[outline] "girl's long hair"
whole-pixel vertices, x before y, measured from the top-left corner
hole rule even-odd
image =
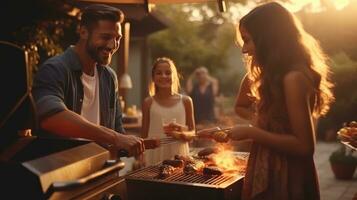
[[[180,88],[179,73],[178,75],[177,69],[174,63],[170,58],[164,57],[161,57],[157,58],[153,64],[153,65],[151,73],[151,80],[149,84],[149,95],[153,97],[158,89],[153,81],[155,71],[157,66],[162,63],[166,63],[170,66],[172,79],[171,90],[174,93],[178,93]]]
[[[330,104],[334,99],[331,90],[333,85],[329,80],[330,73],[326,57],[317,41],[303,29],[302,25],[298,19],[291,13],[278,3],[273,2],[258,6],[242,18],[239,23],[239,28],[244,27],[251,36],[255,47],[255,56],[248,61],[248,73],[252,83],[252,95],[257,99],[257,112],[264,120],[268,121],[269,126],[280,126],[277,124],[286,123],[288,119],[286,109],[283,84],[283,79],[284,75],[293,70],[298,70],[308,72],[312,75],[312,81],[315,91],[315,103],[313,106],[313,115],[317,117],[325,114],[329,109]]]

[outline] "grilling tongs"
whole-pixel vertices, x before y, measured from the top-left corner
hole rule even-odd
[[[178,141],[179,140],[173,137],[165,137],[167,138],[154,139],[156,138],[144,139],[144,143],[145,149],[154,149],[159,147],[162,145],[166,145],[174,143]],[[213,134],[214,132],[221,131],[226,132],[230,131],[232,127],[224,128],[217,127],[213,127],[213,128],[197,131],[197,133],[191,136],[187,136],[193,139],[197,139],[204,138],[202,136],[204,130],[204,134]],[[118,156],[121,157],[128,157],[128,152],[124,149],[122,149],[118,151]]]

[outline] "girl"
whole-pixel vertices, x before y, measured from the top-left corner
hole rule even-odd
[[[180,87],[178,74],[174,63],[171,59],[164,57],[158,59],[153,63],[152,74],[152,79],[149,88],[149,92],[150,96],[145,99],[142,106],[143,112],[143,125],[142,138],[165,138],[168,136],[173,136],[180,139],[179,141],[168,145],[163,145],[155,150],[147,150],[145,153],[145,164],[155,164],[165,159],[172,158],[175,154],[184,155],[188,155],[189,151],[188,140],[190,140],[189,136],[193,134],[195,129],[195,125],[193,113],[193,106],[191,98],[187,96],[178,93]],[[164,123],[168,123],[165,128],[163,127]]]
[[[249,159],[243,188],[242,199],[288,200],[303,199],[319,199],[319,189],[317,176],[313,158],[315,143],[315,123],[318,117],[326,113],[333,98],[331,91],[332,84],[328,80],[329,69],[326,63],[326,59],[314,38],[304,31],[299,21],[283,7],[277,3],[268,3],[257,7],[241,19],[238,27],[243,43],[242,52],[247,55],[249,67],[247,75],[243,80],[239,92],[235,110],[241,116],[252,120],[254,126],[234,126],[228,134],[220,133],[210,134],[203,132],[199,135],[203,136],[212,137],[218,141],[252,139],[253,143]]]

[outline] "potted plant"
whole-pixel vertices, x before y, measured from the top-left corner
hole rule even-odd
[[[345,146],[343,145],[338,149],[333,152],[332,153],[329,158],[330,163],[332,170],[334,174],[337,179],[352,179],[354,173],[357,165],[357,158],[352,155],[353,154],[353,150],[347,150]]]

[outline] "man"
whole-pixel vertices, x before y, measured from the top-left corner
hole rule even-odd
[[[119,47],[120,40],[122,36],[121,26],[124,16],[121,11],[113,7],[99,4],[95,4],[85,8],[82,14],[79,30],[79,39],[75,46],[69,47],[63,54],[49,59],[41,66],[34,79],[33,92],[35,100],[41,128],[48,132],[60,137],[83,138],[92,140],[102,145],[110,146],[115,149],[124,149],[128,151],[129,155],[136,155],[141,154],[144,150],[143,139],[130,135],[124,135],[125,132],[122,126],[122,113],[119,107],[117,78],[115,73],[111,68],[107,66],[110,63],[112,56]]]

